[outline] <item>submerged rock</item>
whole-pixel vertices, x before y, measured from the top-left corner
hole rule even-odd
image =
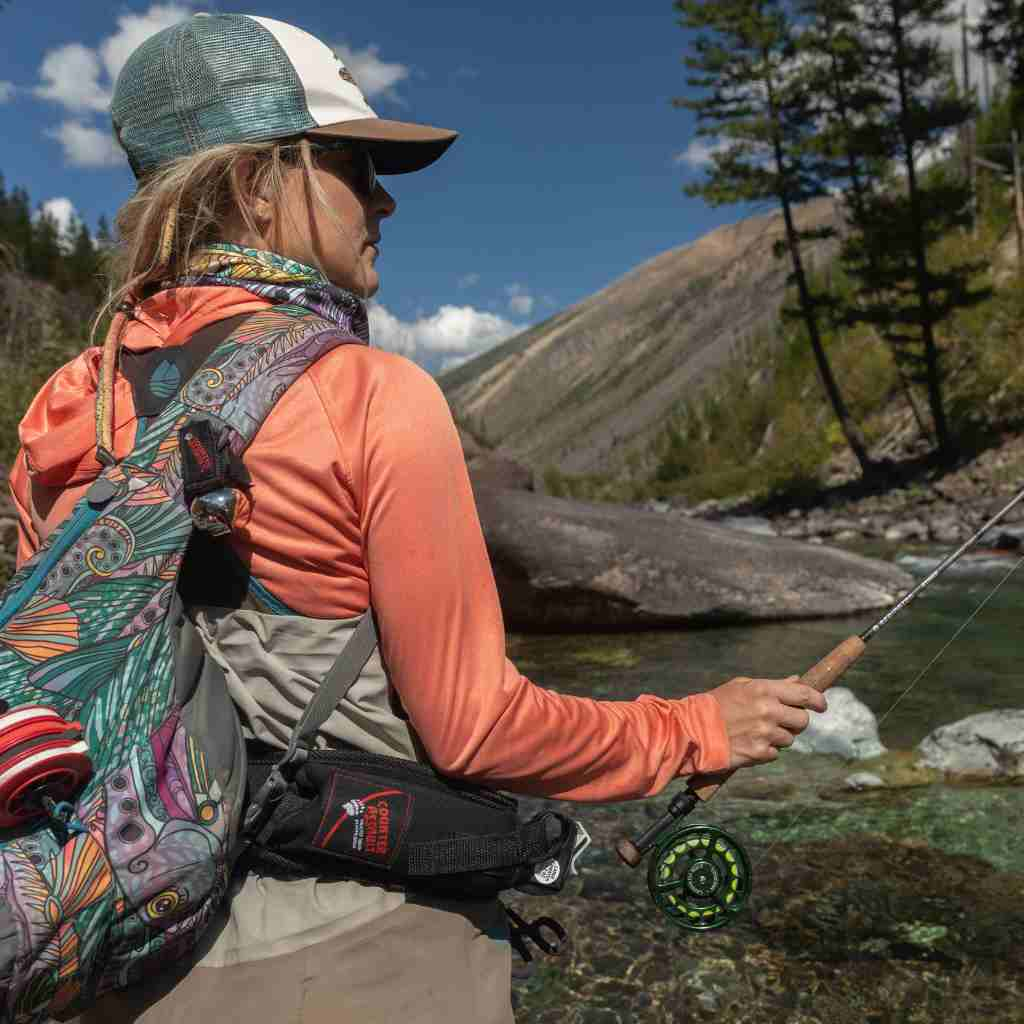
[[[858,792],[868,789],[880,788],[885,786],[884,780],[874,773],[866,772],[857,772],[849,776],[844,780],[844,784],[847,789]]]
[[[556,498],[532,492],[475,485],[475,495],[508,629],[644,628],[650,626],[704,625],[848,615],[890,606],[912,583],[912,577],[888,563],[839,550],[816,547],[783,538],[757,535],[686,517],[670,517],[641,509]]]
[[[941,727],[927,736],[918,747],[923,764],[952,776],[970,779],[1007,779],[1024,777],[1024,709],[1005,709],[980,713]]]
[[[790,749],[803,753],[819,753],[836,754],[847,759],[861,759],[878,757],[887,751],[879,739],[876,716],[849,688],[836,686],[829,689],[827,696],[828,710],[823,713],[811,713],[809,727],[797,737]]]

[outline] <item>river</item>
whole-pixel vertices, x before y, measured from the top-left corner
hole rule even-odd
[[[1020,653],[1024,612],[1024,568],[1019,569],[989,598],[990,593],[1018,560],[1007,556],[967,556],[936,581],[871,640],[864,655],[840,680],[878,715],[881,742],[892,749],[911,749],[936,727],[982,711],[1024,706]],[[603,634],[545,635],[509,634],[509,655],[519,670],[537,684],[566,693],[605,699],[628,699],[647,692],[674,699],[707,690],[734,676],[780,677],[803,672],[841,640],[870,626],[881,612],[846,618],[724,627],[702,630]],[[935,565],[941,553],[920,550],[898,557],[896,562],[920,579]],[[929,664],[986,597],[986,605],[933,665]]]
[[[520,1024],[556,1024],[563,1021],[674,1024],[712,1017],[726,1024],[754,1024],[764,1021],[851,1022],[1024,1021],[1024,786],[959,786],[898,781],[887,769],[914,761],[909,752],[936,727],[979,712],[1024,706],[1018,657],[1024,601],[1024,565],[990,596],[1016,559],[971,557],[942,576],[871,641],[865,653],[841,680],[880,717],[880,737],[891,753],[871,765],[886,775],[887,787],[852,794],[842,780],[858,767],[835,756],[786,753],[775,762],[740,772],[713,802],[701,805],[687,821],[720,825],[748,851],[753,879],[751,902],[730,927],[707,933],[682,932],[658,917],[647,894],[644,871],[631,872],[616,861],[613,842],[621,835],[635,836],[661,814],[681,781],[655,799],[622,804],[560,805],[583,821],[595,839],[580,876],[563,897],[530,901],[531,914],[550,913],[563,920],[573,938],[568,957],[549,963],[514,988]],[[540,685],[578,695],[624,700],[645,692],[681,698],[738,675],[783,676],[803,672],[844,638],[875,622],[877,613],[852,618],[634,634],[509,635],[509,654],[519,669]],[[921,579],[945,552],[919,551],[895,559]],[[934,664],[933,660],[983,601],[984,607]]]

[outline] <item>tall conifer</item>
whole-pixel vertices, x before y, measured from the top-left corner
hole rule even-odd
[[[937,270],[928,248],[949,229],[969,222],[969,185],[941,166],[924,174],[919,166],[922,156],[935,157],[948,133],[970,117],[973,103],[957,94],[948,58],[939,41],[939,32],[954,20],[946,0],[866,0],[850,7],[849,15],[860,20],[859,30],[848,21],[859,52],[855,63],[847,64],[843,90],[862,99],[855,116],[845,127],[833,108],[830,124],[838,144],[862,166],[864,157],[883,162],[899,173],[872,189],[848,176],[846,193],[853,232],[842,248],[846,266],[861,282],[860,304],[851,311],[855,318],[873,323],[896,348],[898,358],[926,387],[937,445],[943,456],[951,456],[954,447],[945,411],[943,376],[936,326],[957,308],[978,299],[967,284],[975,265],[966,263]],[[805,7],[822,21],[837,13],[830,0],[810,0]]]
[[[824,390],[848,442],[866,476],[875,474],[877,467],[870,461],[861,432],[849,415],[824,349],[819,322],[821,299],[812,293],[803,262],[802,242],[829,234],[829,228],[802,233],[796,226],[793,206],[826,193],[830,171],[812,144],[817,113],[813,91],[807,88],[807,69],[802,59],[802,36],[789,17],[789,5],[779,0],[676,0],[683,26],[697,32],[685,65],[696,73],[687,82],[701,91],[698,97],[677,99],[677,105],[696,112],[699,135],[715,139],[711,165],[703,182],[686,187],[689,194],[700,196],[713,205],[769,200],[780,204],[786,229],[782,248],[792,262],[792,280],[797,288],[801,318],[806,328]]]
[[[980,50],[997,63],[1005,65],[1009,71],[1011,84],[1016,94],[1018,115],[1024,116],[1024,0],[987,0],[977,27],[977,40]]]

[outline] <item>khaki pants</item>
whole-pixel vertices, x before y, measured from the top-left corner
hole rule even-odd
[[[504,913],[496,901],[439,906],[409,902],[351,932],[286,955],[221,968],[186,966],[129,989],[107,995],[77,1021],[85,1024],[335,1024],[515,1024],[511,1006],[511,952],[504,933]]]

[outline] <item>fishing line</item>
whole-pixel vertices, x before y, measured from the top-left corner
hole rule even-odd
[[[977,606],[944,645],[886,711],[877,723],[879,727],[970,624],[1013,574],[1024,562],[1023,555],[1005,574],[993,589]],[[779,844],[785,842],[789,835],[815,805],[806,804],[786,829],[784,834],[771,843],[762,856],[768,857]]]
[[[709,825],[682,825],[683,820],[700,804],[711,800],[737,769],[692,775],[685,791],[675,794],[661,817],[633,839],[624,836],[615,844],[620,860],[635,869],[650,852],[648,867],[648,889],[657,908],[682,929],[703,930],[720,927],[735,919],[748,903],[752,892],[750,862],[738,841],[721,827]],[[802,683],[824,693],[859,659],[874,636],[1024,499],[1024,488],[956,550],[945,558],[876,622],[860,634],[848,637],[800,677]],[[964,631],[1024,561],[1023,555],[1010,569],[885,712],[880,720],[884,721]],[[813,806],[807,803],[780,835],[767,846],[766,856],[787,839]]]

